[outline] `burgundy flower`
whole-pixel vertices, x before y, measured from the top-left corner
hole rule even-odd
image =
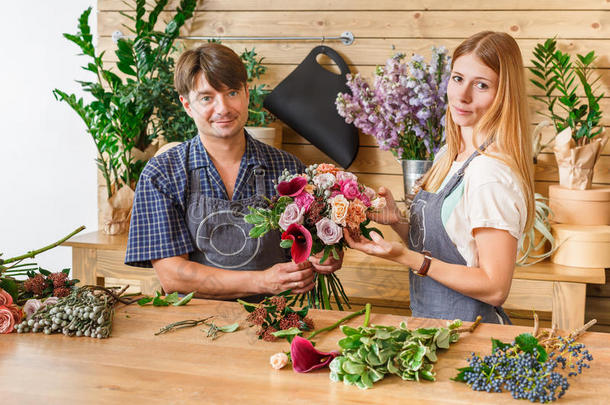
[[[291,357],[294,371],[300,373],[306,373],[321,368],[326,367],[335,357],[339,355],[339,352],[335,351],[328,353],[319,351],[315,349],[310,341],[299,336],[295,336],[291,344]]]
[[[293,241],[291,249],[291,254],[294,261],[297,264],[305,261],[310,255],[313,241],[310,232],[302,225],[292,223],[282,235],[281,240],[289,239]]]
[[[296,196],[301,193],[307,184],[307,179],[298,175],[288,182],[286,181],[280,182],[277,187],[277,190],[280,196],[288,196],[292,197]]]

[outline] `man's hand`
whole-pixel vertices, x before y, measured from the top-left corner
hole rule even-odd
[[[314,280],[314,273],[312,264],[307,260],[299,264],[293,262],[279,263],[262,272],[262,277],[263,289],[266,293],[274,295],[287,290],[291,290],[295,294],[299,294],[304,293],[310,290],[314,287],[313,278]]]
[[[331,253],[324,263],[320,265],[320,261],[323,255],[323,251],[320,252],[313,256],[310,256],[308,260],[313,266],[313,270],[318,273],[323,274],[330,274],[340,269],[342,267],[344,252],[342,249],[338,251],[339,258],[337,261]]]

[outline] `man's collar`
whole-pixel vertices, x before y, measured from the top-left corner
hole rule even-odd
[[[208,166],[211,164],[211,160],[200,138],[198,133],[194,138],[189,141],[191,143],[188,167],[189,171]],[[267,167],[267,162],[264,153],[248,132],[244,130],[246,141],[246,149],[245,154],[247,167],[253,166],[252,167],[258,166]]]

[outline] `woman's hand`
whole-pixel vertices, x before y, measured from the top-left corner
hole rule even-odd
[[[390,190],[384,187],[380,187],[378,191],[378,195],[385,198],[386,202],[386,206],[382,209],[376,212],[370,212],[367,214],[368,218],[380,224],[391,225],[397,224],[402,220],[404,220],[397,206],[393,196]]]
[[[407,253],[406,247],[400,243],[396,242],[390,242],[386,241],[376,232],[372,231],[370,234],[372,240],[368,240],[362,236],[357,240],[353,239],[346,228],[344,231],[344,237],[349,246],[354,249],[358,250],[370,255],[398,262],[400,262],[400,257]]]
[[[344,254],[343,250],[339,248],[338,254],[339,258],[338,260],[334,259],[333,255],[331,253],[324,263],[320,265],[320,261],[323,255],[323,251],[319,252],[315,256],[310,256],[308,260],[312,264],[314,272],[322,274],[330,274],[341,268],[343,260]]]

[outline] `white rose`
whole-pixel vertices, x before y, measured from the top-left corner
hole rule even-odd
[[[346,181],[352,180],[357,182],[358,181],[357,176],[350,172],[340,171],[337,174],[337,181],[341,182]]]
[[[273,368],[277,370],[278,370],[286,366],[289,360],[287,355],[282,352],[280,352],[275,354],[270,357],[270,363]]]
[[[340,225],[345,226],[345,221],[347,214],[349,206],[349,202],[343,194],[339,194],[329,200],[331,207],[331,218],[335,223]]]
[[[331,173],[321,173],[323,174],[318,174],[313,178],[313,182],[318,188],[323,189],[327,189],[331,187],[335,184],[336,180],[335,176]]]
[[[375,210],[380,210],[386,207],[386,201],[384,197],[378,197],[371,201],[371,208]]]
[[[292,203],[287,205],[283,213],[282,213],[278,222],[279,226],[285,231],[291,224],[295,223],[302,224],[303,220],[303,216],[304,210],[303,208],[299,208],[296,203]]]

